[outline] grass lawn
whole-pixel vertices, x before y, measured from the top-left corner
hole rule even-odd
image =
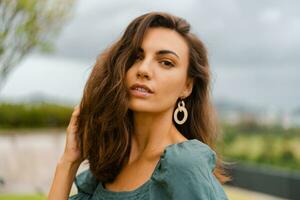
[[[47,198],[46,196],[38,195],[0,195],[0,200],[46,200]]]

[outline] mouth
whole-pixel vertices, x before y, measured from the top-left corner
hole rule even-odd
[[[132,90],[136,90],[140,92],[149,93],[151,94],[154,93],[153,90],[151,90],[148,86],[141,84],[140,84],[137,83],[133,85],[129,88]]]
[[[154,93],[148,86],[140,84],[134,84],[134,85],[130,87],[130,92],[133,96],[138,97],[147,97],[153,94]]]

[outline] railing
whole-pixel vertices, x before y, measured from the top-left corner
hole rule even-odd
[[[273,195],[279,197],[298,200],[300,199],[300,172],[287,171],[274,169],[274,168],[262,166],[252,166],[244,164],[235,164],[228,170],[233,179],[228,185],[230,185],[247,189],[264,193]]]

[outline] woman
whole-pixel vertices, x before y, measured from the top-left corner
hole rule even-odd
[[[57,166],[54,179],[48,199],[92,200],[101,199],[197,199],[227,199],[221,184],[229,180],[222,168],[222,161],[216,151],[215,142],[217,138],[217,130],[210,98],[210,73],[206,49],[203,44],[194,34],[190,33],[190,25],[183,19],[163,12],[151,12],[134,19],[129,25],[120,39],[104,52],[97,61],[86,84],[80,106],[75,107],[67,131],[67,137],[65,150]],[[88,160],[89,168],[75,177],[78,167],[83,160]],[[70,190],[74,178],[78,193],[68,198]]]

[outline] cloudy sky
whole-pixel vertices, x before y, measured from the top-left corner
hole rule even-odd
[[[56,52],[51,55],[32,54],[27,57],[12,73],[0,96],[16,99],[37,93],[69,100],[75,103],[79,101],[83,86],[96,57],[107,47],[120,36],[130,21],[140,15],[150,11],[165,11],[182,17],[189,21],[192,27],[192,31],[202,39],[208,48],[211,65],[214,76],[214,97],[221,99],[227,99],[248,104],[263,105],[291,109],[299,106],[300,91],[296,85],[300,85],[300,1],[279,1],[273,0],[257,1],[244,1],[226,0],[222,1],[186,0],[153,0],[149,1],[127,0],[118,1],[114,0],[107,1],[93,0],[85,1],[79,0],[74,11],[74,16],[65,26],[56,42]]]
[[[119,36],[131,20],[140,15],[150,11],[167,11],[185,18],[191,23],[193,31],[197,33],[206,43],[210,51],[211,59],[216,62],[221,63],[246,64],[255,63],[276,64],[280,63],[299,64],[300,44],[300,16],[299,11],[300,5],[300,1],[277,1],[273,0],[267,1],[244,1],[226,0],[222,1],[186,0],[185,1],[179,0],[166,1],[162,0],[142,1],[135,0],[129,1],[104,1],[95,0],[91,1],[78,1],[77,14],[64,30],[62,35],[58,41],[58,54],[65,56],[91,60],[104,48]]]

